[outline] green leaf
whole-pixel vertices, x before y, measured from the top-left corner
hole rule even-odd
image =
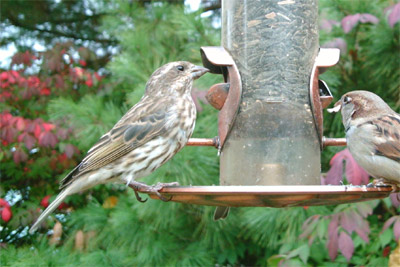
[[[276,267],[280,266],[280,262],[286,258],[284,255],[275,255],[267,259],[267,265],[272,267]]]
[[[390,243],[390,242],[393,238],[393,234],[392,229],[386,229],[383,233],[379,235],[379,241],[381,245],[381,247],[385,247],[386,245]]]
[[[299,249],[299,256],[300,258],[303,262],[305,264],[307,263],[310,253],[310,247],[306,244],[302,245]]]

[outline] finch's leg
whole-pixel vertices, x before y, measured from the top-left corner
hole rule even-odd
[[[179,184],[178,182],[166,183],[157,183],[156,185],[150,186],[146,184],[135,181],[131,181],[129,185],[134,191],[135,193],[135,195],[140,202],[144,202],[146,201],[142,201],[137,192],[137,190],[143,190],[148,192],[152,192],[156,194],[160,199],[166,202],[170,200],[171,199],[167,199],[160,194],[159,191],[163,188],[169,186],[178,186]]]

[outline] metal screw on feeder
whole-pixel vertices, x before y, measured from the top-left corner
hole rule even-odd
[[[220,152],[220,186],[200,186],[163,188],[161,192],[175,201],[195,204],[221,206],[265,206],[276,207],[337,204],[386,197],[392,192],[392,187],[369,188],[362,186],[320,186],[320,156],[322,148],[330,145],[341,146],[347,144],[343,138],[323,138],[323,119],[322,110],[330,104],[333,98],[326,84],[318,79],[318,74],[339,61],[339,49],[319,49],[317,19],[318,13],[317,0],[295,1],[256,1],[222,0],[222,47],[201,47],[202,62],[213,74],[223,74],[225,83],[212,86],[209,91],[207,97],[212,106],[220,110],[218,118],[218,138],[210,139],[190,139],[188,145],[216,146]]]

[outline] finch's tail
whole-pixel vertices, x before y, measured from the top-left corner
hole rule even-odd
[[[214,214],[214,219],[215,221],[220,219],[224,219],[228,216],[229,212],[229,207],[219,206],[218,208],[217,206]]]
[[[70,196],[71,191],[71,187],[67,187],[69,188],[64,189],[48,207],[44,210],[31,228],[30,227],[29,233],[32,234],[36,231],[42,221],[58,207],[69,194]]]

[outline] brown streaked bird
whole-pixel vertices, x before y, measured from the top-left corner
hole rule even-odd
[[[177,183],[164,184],[160,183],[154,186],[150,186],[135,180],[148,175],[161,166],[183,148],[192,134],[195,126],[196,108],[191,96],[193,81],[206,73],[208,69],[183,61],[167,63],[155,71],[147,82],[144,97],[121,118],[111,130],[102,136],[98,142],[89,150],[82,162],[71,171],[61,182],[60,186],[62,190],[56,198],[39,217],[29,232],[33,233],[47,216],[56,209],[67,196],[86,190],[96,185],[111,182],[125,183],[134,189],[136,197],[141,201],[136,190],[142,188],[153,192],[163,199],[158,191],[164,186],[171,185],[177,185]]]
[[[352,155],[358,164],[368,172],[372,176],[377,179],[376,185],[384,185],[383,181],[387,182],[396,186],[400,183],[400,115],[391,109],[380,97],[373,93],[366,91],[354,91],[344,94],[333,108],[327,111],[334,112],[341,110],[343,124],[346,132],[347,146]]]

